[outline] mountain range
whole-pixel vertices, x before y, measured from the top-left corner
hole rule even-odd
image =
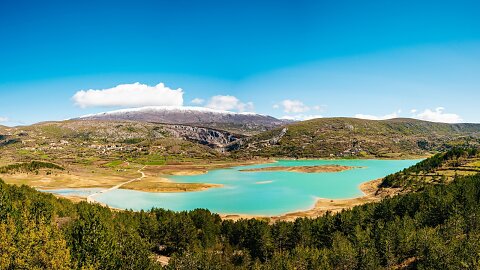
[[[84,120],[111,120],[124,121],[122,120],[145,122],[151,122],[169,124],[183,124],[215,128],[236,132],[250,134],[264,131],[284,124],[287,122],[270,116],[253,113],[239,113],[227,111],[217,110],[201,107],[188,107],[184,106],[180,107],[172,106],[149,106],[139,108],[125,109],[83,116],[75,119]]]
[[[236,113],[196,107],[142,107],[144,108],[120,110],[84,116],[62,122],[47,122],[14,128],[0,127],[0,146],[16,145],[20,150],[12,151],[12,155],[24,148],[41,150],[54,156],[60,153],[57,146],[63,141],[68,141],[69,145],[61,145],[65,149],[70,148],[69,153],[77,152],[86,145],[90,147],[111,147],[113,143],[118,149],[131,149],[157,155],[179,155],[191,158],[199,158],[228,156],[236,158],[269,157],[302,158],[397,158],[417,156],[424,156],[456,146],[475,146],[480,144],[480,124],[454,124],[436,123],[412,119],[369,120],[350,118],[322,118],[297,122],[286,122],[270,116],[251,113]],[[43,147],[49,145],[54,147]]]

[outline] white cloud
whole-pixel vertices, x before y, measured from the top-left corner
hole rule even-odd
[[[9,118],[7,117],[1,117],[0,115],[0,124],[1,122],[5,122],[9,121]]]
[[[324,116],[320,115],[310,115],[299,114],[295,115],[286,115],[280,118],[280,119],[287,120],[298,121],[309,120],[317,118],[321,118]]]
[[[302,102],[298,100],[292,100],[286,99],[288,100],[283,100],[280,104],[283,108],[284,112],[289,113],[300,113],[305,112],[310,110],[311,109]]]
[[[434,110],[426,109],[422,112],[420,112],[416,109],[411,109],[410,112],[412,114],[411,117],[414,118],[427,121],[449,123],[457,123],[462,121],[462,119],[459,115],[451,113],[445,113],[443,107],[438,107]],[[379,116],[363,114],[356,114],[355,117],[356,118],[374,120],[383,120],[395,118],[399,117],[402,111],[400,110],[387,115]]]
[[[320,118],[324,117],[322,115],[314,114],[306,114],[304,113],[313,110],[318,111],[322,111],[324,110],[323,106],[318,105],[311,107],[307,106],[302,102],[298,100],[294,100],[286,99],[279,103],[273,105],[273,108],[276,109],[282,108],[284,112],[289,113],[289,115],[284,115],[281,119],[297,121],[309,120],[311,119]]]
[[[160,83],[155,86],[150,86],[138,83],[118,85],[112,88],[95,90],[94,89],[78,91],[73,97],[75,104],[83,108],[88,107],[97,107],[120,106],[126,107],[145,106],[183,106],[183,90],[179,88],[180,89],[173,90]]]
[[[401,110],[396,111],[398,112],[393,112],[393,113],[381,116],[370,115],[366,114],[357,114],[354,116],[355,118],[371,120],[384,120],[388,119],[397,118],[399,117],[399,113],[401,113]]]
[[[458,123],[462,121],[463,121],[461,117],[459,115],[451,113],[444,113],[445,108],[441,107],[438,107],[434,110],[427,109],[422,112],[415,115],[413,116],[416,118],[422,120],[435,122],[452,123]]]
[[[193,104],[200,105],[204,103],[205,101],[205,100],[200,98],[196,98],[192,100],[191,103]]]
[[[240,101],[237,97],[233,96],[225,95],[218,95],[210,98],[209,102],[207,103],[205,107],[213,109],[222,110],[232,110],[242,112],[249,111],[253,111],[254,109],[253,103],[251,102],[244,103]]]

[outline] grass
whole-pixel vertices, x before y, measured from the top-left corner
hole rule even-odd
[[[284,127],[279,128],[256,135],[246,139],[243,144],[239,145],[240,149],[234,151],[234,155],[241,157],[250,156],[277,157],[310,158],[335,157],[346,158],[350,157],[361,158],[405,158],[427,156],[438,151],[443,151],[448,147],[471,144],[479,145],[478,134],[480,125],[449,124],[435,123],[413,120],[397,119],[385,121],[376,121],[346,118],[324,118],[294,123],[286,126],[286,132],[283,132]]]
[[[480,160],[479,160],[477,161],[476,161],[466,164],[466,166],[477,167],[480,169]]]
[[[476,149],[472,148],[470,149],[456,148],[447,152],[433,156],[407,169],[385,177],[381,187],[387,187],[400,188],[407,191],[412,190],[417,190],[422,189],[425,185],[434,184],[441,184],[448,183],[454,180],[456,177],[473,175],[480,173],[480,155]]]
[[[107,167],[111,167],[112,168],[117,167],[123,164],[125,162],[121,160],[115,160],[110,162],[104,165]]]
[[[111,170],[96,168],[94,172],[92,172],[91,168],[82,168],[82,170],[78,170],[67,172],[59,172],[48,175],[46,173],[32,174],[21,173],[0,175],[1,177],[6,183],[19,185],[24,184],[34,187],[49,189],[72,188],[82,188],[97,187],[108,188],[127,181],[134,178],[138,177],[138,172],[132,170],[125,172],[116,172]]]

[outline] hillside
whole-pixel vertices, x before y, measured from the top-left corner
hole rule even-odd
[[[453,146],[472,145],[478,145],[480,141],[480,124],[452,124],[436,123],[410,119],[396,119],[379,121],[348,118],[320,118],[307,121],[294,123],[233,142],[227,148],[237,156],[269,156],[299,158],[323,158],[327,157],[342,158],[348,158],[355,157],[359,158],[372,157],[390,158],[428,155],[433,152],[445,150]]]
[[[153,106],[119,110],[83,116],[78,118],[80,120],[103,120],[126,121],[151,122],[169,124],[181,124],[206,127],[226,130],[237,133],[253,134],[273,128],[284,124],[285,122],[270,116],[252,113],[238,113],[227,111],[216,110],[200,107],[190,107]]]
[[[143,122],[120,121],[71,120],[60,122],[49,122],[0,130],[0,166],[16,166],[34,161],[57,164],[65,170],[52,170],[48,168],[40,168],[36,170],[4,170],[0,172],[1,177],[9,183],[24,184],[40,188],[53,188],[110,187],[137,177],[141,168],[149,166],[148,178],[160,188],[171,185],[165,179],[164,174],[172,174],[179,170],[202,171],[234,162],[238,164],[239,160],[233,160],[223,154],[223,146],[244,136],[210,128],[181,125],[158,124]],[[163,165],[178,165],[178,169],[164,171]]]
[[[179,174],[199,174],[212,169],[266,162],[274,158],[407,158],[430,155],[456,146],[479,145],[479,125],[469,124],[440,124],[408,119],[377,121],[341,118],[306,120],[251,136],[247,136],[218,129],[181,124],[164,124],[136,121],[92,120],[74,120],[39,123],[34,125],[0,129],[0,166],[19,166],[33,161],[56,164],[65,170],[57,170],[43,167],[35,170],[6,170],[0,175],[7,183],[26,184],[39,188],[60,188],[111,187],[138,177],[141,170],[148,175],[143,185],[134,187],[148,192],[154,184],[155,190],[184,191],[204,188],[187,182],[184,186],[168,184],[168,176]]]
[[[224,131],[206,128],[182,125],[174,125],[124,121],[109,121],[72,120],[60,122],[48,122],[27,126],[4,129],[0,136],[0,144],[3,152],[7,151],[12,158],[17,157],[26,159],[30,158],[59,159],[70,157],[73,161],[80,161],[82,157],[87,159],[95,157],[108,159],[141,157],[147,155],[157,155],[168,156],[173,159],[178,158],[191,158],[214,157],[220,155],[219,151],[226,145],[244,136]]]
[[[395,189],[402,193],[421,190],[429,185],[436,184],[443,184],[451,182],[456,178],[461,176],[474,175],[480,173],[480,153],[478,149],[474,148],[470,149],[455,148],[447,152],[437,154],[429,158],[424,160],[413,166],[391,175],[385,177],[380,185],[381,189]]]
[[[199,209],[193,211],[177,212],[155,209],[146,212],[114,211],[104,207],[83,202],[78,204],[46,194],[25,186],[19,187],[6,184],[0,180],[0,238],[0,269],[229,269],[477,269],[480,251],[480,199],[480,173],[472,176],[460,176],[451,182],[440,185],[428,185],[421,191],[396,196],[341,212],[312,219],[300,218],[292,222],[279,221],[274,223],[254,219],[234,221],[221,219],[218,215]],[[432,157],[428,163],[437,164]]]

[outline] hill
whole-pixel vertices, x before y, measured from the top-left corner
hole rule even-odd
[[[57,122],[47,122],[26,126],[4,129],[0,136],[0,143],[3,151],[8,151],[12,157],[37,155],[49,156],[53,159],[69,156],[73,158],[78,157],[102,157],[108,159],[123,157],[136,157],[148,154],[153,154],[173,157],[196,158],[218,156],[222,148],[232,142],[245,136],[224,131],[209,128],[181,125],[158,124],[144,122],[122,121],[76,120]]]
[[[227,149],[238,156],[267,156],[301,158],[324,158],[328,157],[341,158],[361,158],[370,157],[393,158],[413,156],[425,156],[437,151],[441,151],[455,146],[478,145],[480,141],[480,124],[454,124],[436,123],[411,119],[395,119],[378,121],[349,118],[321,118],[294,123],[239,140],[230,144]]]
[[[31,161],[57,164],[66,170],[53,170],[46,168],[35,170],[1,170],[0,175],[9,183],[26,184],[40,188],[53,188],[110,187],[138,177],[139,169],[149,166],[148,179],[160,187],[166,186],[173,187],[164,179],[164,174],[172,174],[182,169],[199,172],[234,162],[238,164],[239,160],[233,160],[222,152],[224,146],[244,136],[225,131],[195,126],[126,121],[72,120],[59,122],[48,122],[0,130],[0,167],[15,168]],[[174,169],[162,165],[175,165]]]
[[[299,122],[251,136],[244,135],[218,129],[182,124],[165,124],[137,121],[93,120],[71,120],[59,122],[47,122],[26,126],[0,129],[0,166],[20,166],[34,161],[60,165],[65,170],[52,170],[48,168],[41,168],[37,170],[10,170],[0,173],[7,183],[26,184],[40,188],[58,188],[109,187],[117,185],[138,177],[141,169],[148,176],[144,186],[135,188],[148,188],[155,184],[161,190],[180,191],[186,188],[182,186],[173,186],[167,180],[170,175],[203,173],[211,169],[265,162],[273,158],[406,158],[430,155],[457,146],[474,146],[479,144],[479,125],[471,124],[441,124],[408,119],[399,119],[383,121],[374,121],[344,118],[332,118]],[[190,190],[201,187],[188,183]]]
[[[437,154],[397,173],[385,177],[380,185],[381,189],[397,189],[397,191],[405,193],[406,192],[417,191],[422,189],[429,185],[436,184],[443,184],[451,182],[456,178],[460,176],[472,175],[480,173],[480,153],[478,149],[474,148],[467,149],[455,148],[447,152]]]
[[[227,111],[216,110],[200,107],[189,107],[155,106],[119,110],[84,116],[77,119],[86,120],[108,120],[123,121],[127,120],[131,121],[148,122],[171,124],[182,124],[207,127],[211,128],[227,130],[232,132],[249,134],[256,133],[270,129],[284,124],[285,122],[270,116],[252,113],[238,113]]]

